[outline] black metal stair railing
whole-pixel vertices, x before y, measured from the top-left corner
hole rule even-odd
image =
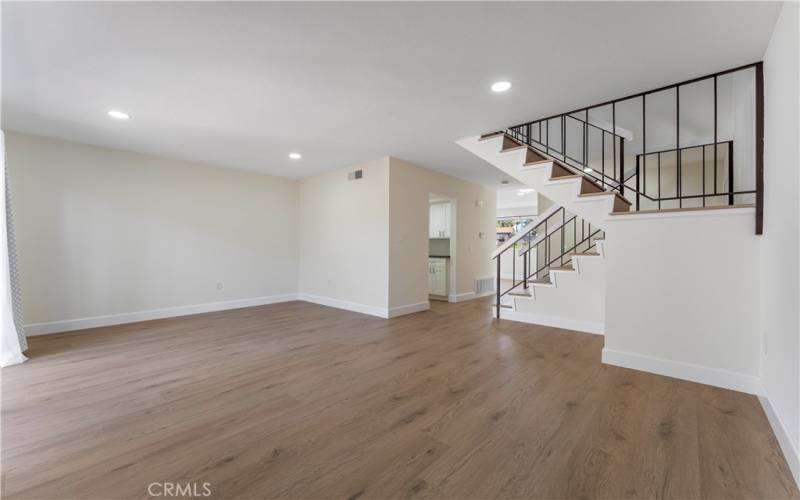
[[[693,79],[509,127],[505,131],[510,137],[568,168],[589,178],[605,190],[616,191],[630,201],[634,210],[715,206],[723,204],[734,205],[737,199],[754,199],[756,210],[755,233],[763,234],[763,67],[761,61]],[[753,130],[754,172],[745,179],[735,179],[733,139],[720,140],[719,107],[719,82],[722,77],[752,71],[754,89],[752,93],[753,123],[746,124]],[[682,135],[681,124],[681,90],[693,97],[701,85],[707,85],[709,102],[692,101],[690,112],[696,112],[695,108],[713,110],[713,126],[699,134],[714,139],[704,144],[681,144]],[[647,151],[648,97],[659,105],[658,133],[663,137],[666,129],[674,131],[674,147]],[[630,119],[632,106],[641,106],[640,138],[639,149],[626,172],[626,151],[633,152],[633,143],[622,128],[626,123],[620,123],[620,107],[624,105]],[[674,117],[666,117],[662,102],[666,92],[674,92]],[[699,163],[702,181],[697,180],[698,174],[689,170],[689,179],[699,185],[686,188],[687,158],[689,165]],[[593,119],[589,113],[594,110],[610,112],[611,122]],[[600,154],[590,155],[593,146],[599,148]],[[672,185],[669,191],[662,185],[667,181]],[[752,178],[754,186],[742,185]],[[669,167],[664,165],[663,158],[668,158]]]
[[[542,281],[550,276],[550,269],[556,264],[562,267],[570,263],[573,254],[577,252],[585,252],[595,247],[595,242],[605,236],[603,231],[575,215],[568,214],[563,207],[559,207],[554,213],[529,227],[525,227],[498,252],[493,257],[496,261],[496,317],[500,319],[501,301],[503,297],[517,289],[527,290],[532,280]],[[512,268],[510,284],[504,290],[502,276],[501,257],[509,253],[512,260]],[[518,279],[517,260],[521,260],[522,268]]]

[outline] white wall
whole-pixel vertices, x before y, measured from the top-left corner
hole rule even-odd
[[[452,300],[464,300],[473,297],[475,279],[493,276],[494,271],[489,256],[496,246],[496,191],[492,189],[425,169],[399,159],[391,158],[391,170],[390,270],[389,274],[390,292],[389,302],[392,308],[403,307],[427,301],[428,293],[427,275],[428,241],[428,193],[436,193],[452,200],[456,223],[451,239],[455,239],[455,253],[451,255],[452,275],[450,294]],[[482,202],[478,207],[476,201]]]
[[[606,338],[603,361],[753,393],[758,391],[760,333],[760,310],[759,287],[761,276],[759,239],[754,233],[754,208],[739,208],[705,211],[618,216],[606,224],[605,261],[607,265],[606,308]]]
[[[389,301],[389,157],[380,159],[300,180],[300,273],[299,290],[303,299],[381,316],[386,316]],[[362,168],[363,179],[348,181],[347,173]],[[428,201],[426,196],[424,204],[427,224]]]
[[[7,156],[15,213],[23,295],[24,319],[31,334],[207,310],[188,307],[211,303],[251,305],[296,293],[297,273],[298,182],[51,139],[9,132],[7,136]],[[100,316],[109,318],[79,321]]]
[[[765,127],[764,220],[761,261],[764,346],[762,350],[761,372],[763,388],[768,401],[765,406],[788,462],[793,469],[796,480],[800,481],[800,372],[798,367],[800,357],[800,266],[798,262],[800,251],[800,239],[798,193],[800,193],[798,139],[800,132],[798,125],[798,56],[798,3],[786,2],[783,7],[764,58]]]

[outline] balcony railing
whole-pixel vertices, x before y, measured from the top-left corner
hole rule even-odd
[[[763,233],[763,69],[761,61],[560,114],[509,127],[506,131],[510,136],[569,168],[593,179],[604,189],[617,191],[631,202],[634,210],[654,210],[725,205],[755,204],[755,234]],[[734,143],[738,152],[734,160]]]

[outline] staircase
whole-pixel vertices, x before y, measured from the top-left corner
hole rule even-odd
[[[534,188],[538,192],[563,207],[568,211],[601,228],[609,214],[629,211],[632,203],[616,191],[607,191],[586,173],[580,171],[560,161],[550,158],[535,150],[533,146],[523,144],[502,131],[464,139],[456,142],[461,146],[525,184]]]
[[[573,329],[602,333],[602,326],[597,320],[602,314],[603,270],[602,264],[604,232],[589,222],[569,212],[563,207],[553,206],[536,221],[525,227],[492,253],[491,258],[496,261],[497,290],[495,307],[497,318],[520,319],[524,317],[537,323],[553,326],[565,326],[557,318],[566,315],[574,317],[584,312],[582,321],[568,325]],[[502,279],[501,262],[508,262],[512,258],[511,279]],[[579,305],[563,303],[562,295],[579,301]]]
[[[724,208],[756,208],[756,235],[761,233],[763,156],[763,86],[760,63],[741,67],[588,107],[457,141],[462,147],[553,201],[560,210],[530,228],[525,228],[490,256],[497,264],[496,316],[512,318],[524,309],[540,319],[559,316],[578,300],[586,301],[605,294],[603,263],[606,253],[606,230],[612,239],[621,221],[632,220],[629,214]],[[734,137],[719,137],[717,118],[717,80],[742,71],[754,71],[756,116],[752,128],[755,147],[754,157],[756,174],[737,179],[733,161]],[[714,110],[713,129],[700,134],[695,130],[681,132],[680,90],[702,82],[713,86]],[[663,105],[656,112],[656,135],[666,130],[674,131],[674,147],[648,151],[647,127],[654,122],[647,118],[647,101],[664,92],[675,93],[675,112],[672,123],[664,126]],[[500,261],[511,256],[523,256],[523,269],[510,280],[500,280]],[[629,111],[631,102],[641,103],[641,124],[619,123],[618,117],[631,121],[631,114],[620,117],[616,105],[625,102]],[[593,119],[589,112],[607,111],[611,122]],[[594,319],[603,318],[602,305],[593,304]],[[580,318],[577,323],[594,324],[585,331],[602,331],[602,327]],[[602,145],[601,152],[592,158],[591,141]],[[662,169],[662,158],[674,158],[674,167]],[[713,136],[713,142],[701,141],[704,136]],[[627,241],[632,233],[629,227],[624,232]],[[656,137],[656,144],[664,144],[665,139]],[[689,101],[690,114],[697,104]],[[749,182],[755,185],[738,185]]]

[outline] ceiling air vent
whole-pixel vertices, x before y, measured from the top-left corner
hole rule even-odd
[[[360,169],[348,173],[348,180],[358,180],[362,178],[363,176],[363,171]]]

